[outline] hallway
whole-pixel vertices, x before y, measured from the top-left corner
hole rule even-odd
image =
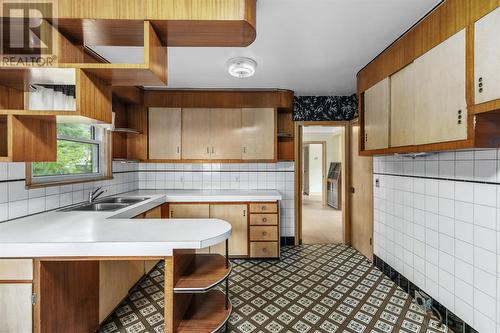
[[[320,194],[312,194],[308,196],[304,195],[303,197],[302,210],[302,238],[303,244],[326,244],[330,243],[339,244],[343,242],[342,231],[342,211],[334,209],[328,206],[323,206]]]

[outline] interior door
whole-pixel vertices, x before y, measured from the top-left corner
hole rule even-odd
[[[149,108],[149,115],[148,119],[149,125],[148,137],[149,141],[149,159],[180,159],[181,155],[181,108]]]
[[[243,149],[242,156],[244,160],[257,160],[261,159],[266,160],[271,160],[275,159],[276,136],[276,110],[271,108],[242,108],[242,147]]]
[[[210,158],[213,159],[229,159],[242,160],[242,134],[241,128],[242,124],[241,109],[210,109]]]
[[[390,82],[391,88],[391,99],[390,108],[391,112],[390,131],[390,147],[396,147],[410,145],[414,144],[415,140],[415,110],[414,65],[411,64],[391,76]]]
[[[190,108],[184,108],[182,111],[182,159],[210,159],[210,109]]]
[[[303,165],[302,170],[303,170],[302,183],[302,189],[303,195],[309,195],[310,190],[309,189],[309,145],[307,144],[303,146],[303,156],[302,161]]]
[[[390,78],[386,78],[365,91],[364,96],[364,107],[365,143],[365,149],[368,150],[388,148],[389,142],[389,132],[390,110]]]
[[[498,8],[482,18],[475,23],[474,61],[475,85],[475,101],[477,104],[493,100],[500,98],[500,8]]]
[[[415,69],[415,134],[416,144],[426,144],[467,139],[467,127],[466,80],[466,58],[465,29],[449,38],[414,61]]]
[[[248,218],[247,205],[210,204],[210,217],[224,220],[228,222],[232,225],[232,232],[229,241],[229,254],[235,256],[243,256],[248,254]],[[217,253],[225,255],[225,241],[210,248],[210,253]]]
[[[350,160],[351,169],[350,176],[351,192],[350,204],[351,246],[359,251],[371,261],[373,257],[373,248],[372,244],[373,230],[373,157],[363,157],[358,155],[359,147],[359,124],[354,124],[351,130],[351,145]]]

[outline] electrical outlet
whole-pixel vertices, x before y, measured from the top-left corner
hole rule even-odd
[[[415,300],[416,304],[420,307],[426,312],[431,311],[432,309],[432,300],[430,296],[421,291],[415,291]]]

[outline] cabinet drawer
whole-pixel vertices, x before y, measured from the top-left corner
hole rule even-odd
[[[32,259],[0,259],[0,280],[33,280],[33,264]]]
[[[278,230],[276,226],[251,226],[250,229],[250,240],[253,241],[277,241],[278,239]]]
[[[278,250],[278,243],[276,242],[251,242],[250,245],[250,257],[260,258],[273,257],[279,257]]]
[[[278,221],[277,214],[251,214],[250,217],[250,224],[253,225],[277,225]]]
[[[250,213],[277,213],[277,204],[275,203],[251,203],[250,206]]]

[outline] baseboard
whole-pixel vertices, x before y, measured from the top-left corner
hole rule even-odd
[[[280,237],[280,245],[282,246],[291,245],[295,245],[295,237],[293,236],[289,237]]]

